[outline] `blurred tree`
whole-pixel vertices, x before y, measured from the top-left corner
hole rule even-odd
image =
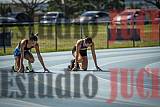
[[[41,8],[38,8],[46,2],[46,0],[12,0],[13,3],[19,6],[22,6],[25,10],[28,15],[29,15],[32,20],[34,20],[34,13],[37,11],[41,10]]]
[[[94,10],[101,11],[108,11],[110,9],[124,9],[124,0],[51,0],[48,2],[49,6],[48,10],[51,11],[60,11],[65,13],[68,17],[72,17],[77,16],[81,14],[83,13],[81,12],[88,11],[96,11]]]
[[[12,12],[10,5],[2,4],[0,4],[0,15],[3,16],[7,15],[7,14]]]
[[[143,0],[146,2],[151,4],[155,6],[159,9],[160,9],[160,0]]]
[[[104,10],[108,9],[108,3],[109,5],[108,0],[83,0],[83,7],[84,7],[89,10],[99,10],[100,12],[100,10],[104,11]]]
[[[69,17],[77,16],[81,14],[82,12],[92,10],[92,11],[97,10],[101,10],[105,11],[107,10],[109,6],[108,7],[108,3],[109,5],[108,0],[51,0],[47,3],[49,4],[49,9],[47,10],[52,11],[58,11],[65,12],[65,14]]]
[[[49,4],[49,9],[47,10],[52,11],[56,11],[63,12],[67,15],[65,16],[72,17],[74,15],[76,15],[80,13],[82,8],[81,9],[82,5],[82,1],[80,0],[51,0],[47,3]]]
[[[123,10],[125,7],[125,0],[111,0],[109,3],[110,9],[117,10]]]

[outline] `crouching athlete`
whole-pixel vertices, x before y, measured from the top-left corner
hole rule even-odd
[[[17,46],[14,51],[15,63],[15,64],[12,69],[14,69],[14,71],[20,72],[24,72],[24,67],[23,63],[24,57],[27,61],[28,59],[28,65],[27,69],[31,72],[33,72],[33,69],[31,63],[34,63],[35,60],[31,52],[29,51],[33,48],[35,48],[38,58],[42,66],[43,66],[44,72],[46,71],[49,72],[49,70],[45,67],[43,59],[40,53],[38,41],[38,37],[36,36],[39,34],[30,34],[32,35],[28,38],[30,39],[25,39],[21,40]]]
[[[97,62],[95,50],[95,46],[93,40],[92,42],[92,38],[88,37],[87,38],[78,40],[76,44],[73,48],[72,50],[72,54],[74,58],[71,62],[71,65],[68,66],[69,69],[73,71],[80,70],[78,69],[86,71],[88,67],[88,61],[87,54],[87,50],[90,46],[92,54],[95,65],[95,66],[97,69],[98,70],[102,70],[98,67]]]

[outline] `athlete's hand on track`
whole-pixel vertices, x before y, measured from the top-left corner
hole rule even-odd
[[[96,65],[96,69],[99,71],[102,71],[102,69],[97,66]]]
[[[44,68],[44,72],[51,72],[46,68]]]

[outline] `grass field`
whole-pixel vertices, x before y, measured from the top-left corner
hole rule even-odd
[[[107,27],[106,24],[101,24],[97,25],[95,24],[89,25],[84,25],[82,26],[73,24],[69,25],[57,25],[55,28],[55,25],[44,25],[36,24],[30,28],[28,25],[14,26],[5,27],[6,32],[7,31],[11,31],[12,33],[12,38],[11,43],[12,41],[12,46],[6,48],[6,54],[12,54],[14,49],[21,39],[30,37],[29,36],[29,29],[33,29],[31,30],[34,32],[38,32],[39,34],[39,42],[41,50],[41,52],[49,52],[56,51],[56,48],[58,52],[59,51],[71,50],[76,41],[82,37],[88,36],[93,38],[93,40],[97,49],[106,49],[108,46],[109,44],[109,48],[118,48],[133,47],[133,41],[129,40],[128,41],[124,40],[118,41],[114,40],[114,41],[107,42],[108,35],[107,31]],[[135,46],[137,47],[154,46],[158,46],[159,44],[159,26],[157,25],[140,25],[135,27],[140,29],[140,33],[141,39],[140,41],[135,41]],[[0,55],[5,55],[3,51],[3,49],[1,46],[0,51]],[[0,27],[0,31],[2,32],[3,31],[3,27]],[[108,26],[108,28],[112,28],[112,26]],[[83,32],[83,35],[81,35],[81,32]],[[33,50],[32,50],[33,52],[35,51]]]

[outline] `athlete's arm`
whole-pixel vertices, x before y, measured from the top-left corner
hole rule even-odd
[[[44,71],[48,71],[49,73],[49,71],[45,66],[43,59],[40,53],[39,46],[38,42],[35,46],[35,49],[39,60],[44,69]]]
[[[18,72],[21,72],[23,69],[23,65],[24,53],[24,49],[26,42],[26,40],[22,40],[22,42],[20,44],[20,50],[21,54],[20,61],[20,66]]]
[[[102,70],[98,67],[97,63],[97,60],[95,51],[95,47],[94,42],[92,42],[91,49],[92,55],[95,65],[97,69],[98,70]]]
[[[75,53],[76,51],[75,57],[75,61],[74,68],[71,70],[76,70],[77,68],[78,56],[79,58],[80,46],[81,40],[80,40],[78,41],[77,41],[76,45],[76,49]]]
[[[96,67],[97,65],[98,67],[97,63],[97,60],[95,50],[95,48],[94,41],[91,46],[91,50],[93,59]]]

